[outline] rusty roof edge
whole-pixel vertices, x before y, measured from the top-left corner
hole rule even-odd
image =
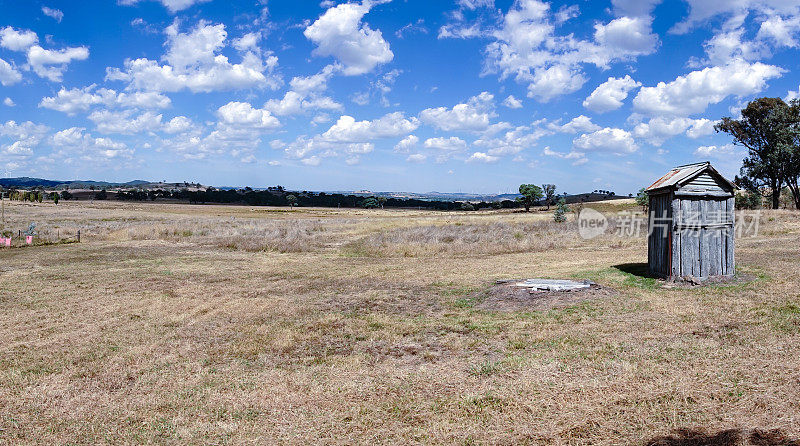
[[[713,167],[709,161],[692,163],[676,167],[672,169],[649,186],[645,191],[650,195],[654,195],[672,189],[676,189],[686,184],[707,170],[714,176],[735,190],[740,189],[737,185],[726,178],[722,175]]]

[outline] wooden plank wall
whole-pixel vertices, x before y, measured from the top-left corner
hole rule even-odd
[[[726,213],[730,220],[728,230],[723,235],[726,240],[725,247],[726,245],[726,253],[724,274],[730,276],[735,275],[735,198],[732,197],[726,200]]]
[[[670,229],[672,232],[672,263],[671,261],[672,268],[669,276],[677,277],[681,277],[681,262],[682,256],[681,250],[682,242],[679,231],[677,230],[676,223],[680,218],[682,206],[682,200],[678,199],[671,195],[671,203],[672,211],[671,213],[673,224]]]
[[[710,174],[706,172],[698,176],[692,180],[683,187],[684,189],[693,190],[715,191],[724,192],[724,190]]]

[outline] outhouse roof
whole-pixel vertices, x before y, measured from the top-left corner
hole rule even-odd
[[[704,162],[696,163],[679,166],[672,169],[666,174],[657,180],[645,190],[649,193],[660,190],[681,187],[703,173],[707,172],[734,190],[739,188],[733,183],[725,178],[711,166],[710,162],[706,161]]]

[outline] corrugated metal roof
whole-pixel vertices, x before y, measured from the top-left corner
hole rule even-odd
[[[647,188],[648,191],[676,185],[682,180],[690,177],[698,173],[711,164],[708,162],[701,162],[703,163],[698,163],[681,166],[674,168],[657,180]]]
[[[648,187],[645,191],[651,191],[676,186],[680,186],[706,170],[713,172],[716,176],[720,178],[733,188],[737,188],[733,183],[723,177],[707,162],[696,163],[675,167]]]

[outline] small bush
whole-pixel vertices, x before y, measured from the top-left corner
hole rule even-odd
[[[569,207],[568,207],[564,198],[561,198],[558,202],[557,206],[554,212],[554,216],[553,217],[555,222],[560,223],[566,222],[567,218],[567,214],[569,211]]]
[[[762,196],[758,192],[752,191],[746,191],[743,193],[736,194],[735,201],[735,208],[740,210],[743,209],[756,209],[761,208],[762,200]]]

